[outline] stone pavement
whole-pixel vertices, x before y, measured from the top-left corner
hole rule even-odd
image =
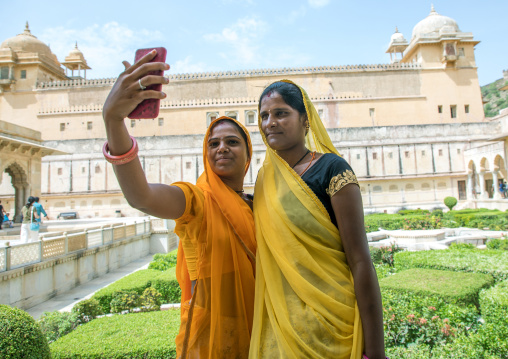
[[[38,319],[45,311],[70,311],[75,304],[85,299],[89,299],[95,292],[129,274],[141,269],[146,269],[153,257],[153,253],[147,256],[136,260],[124,266],[76,287],[66,292],[56,296],[43,303],[37,305],[27,310],[26,310],[34,319]]]

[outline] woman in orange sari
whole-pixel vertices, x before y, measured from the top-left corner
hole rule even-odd
[[[144,98],[164,98],[165,94],[159,91],[144,90],[148,85],[169,83],[167,78],[147,74],[152,71],[169,69],[165,63],[148,63],[156,55],[153,51],[132,66],[124,62],[126,69],[119,77],[105,103],[103,113],[108,139],[104,149],[105,158],[111,162],[124,195],[131,206],[156,217],[176,220],[175,231],[180,238],[177,263],[177,278],[182,290],[180,331],[176,339],[178,358],[247,358],[253,321],[255,256],[256,248],[251,199],[243,193],[243,180],[250,163],[252,148],[247,130],[239,123],[231,118],[221,117],[210,124],[203,142],[203,161],[206,169],[195,184],[180,182],[169,185],[148,183],[137,155],[137,144],[127,131],[123,120]]]

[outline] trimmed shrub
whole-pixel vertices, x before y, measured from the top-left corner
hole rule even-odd
[[[444,204],[450,209],[448,210],[452,210],[453,208],[457,203],[457,199],[454,197],[449,196],[444,198]]]
[[[411,210],[405,209],[397,211],[397,214],[405,216],[408,215],[414,215],[414,214],[418,215],[422,215],[429,214],[430,212],[429,210],[415,209]]]
[[[431,358],[430,349],[427,345],[414,345],[409,347],[394,347],[386,349],[386,355],[391,359],[427,359]]]
[[[176,268],[174,267],[162,273],[156,278],[152,282],[152,287],[156,289],[162,296],[162,301],[165,303],[180,303],[181,299],[181,289],[176,278]]]
[[[494,238],[496,239],[491,239],[487,241],[486,245],[488,249],[492,249],[497,250],[495,249],[504,250],[508,250],[508,239],[502,239]]]
[[[480,293],[480,306],[483,319],[487,322],[508,327],[508,281],[504,281],[493,287],[485,290]]]
[[[48,344],[67,334],[74,330],[80,323],[77,314],[73,313],[65,312],[54,311],[52,312],[44,312],[37,322],[40,325],[42,333],[44,334],[48,342]]]
[[[135,292],[139,295],[141,295],[145,289],[151,286],[151,282],[161,274],[161,272],[153,269],[146,269],[137,271],[129,275],[124,277],[108,286],[95,293],[92,298],[96,299],[100,304],[104,313],[110,313],[111,311],[110,304],[113,299],[113,294],[116,292]]]
[[[137,313],[99,318],[79,327],[67,336],[61,338],[50,345],[53,359],[67,359],[71,358],[90,359],[117,359],[124,358],[139,359],[143,358],[150,359],[176,358],[176,351],[175,338],[178,333],[180,324],[180,310],[169,310],[144,313]]]
[[[398,269],[421,268],[466,272],[483,273],[492,275],[496,281],[508,280],[508,251],[488,250],[442,250],[440,251],[424,251],[412,252],[404,251],[395,254],[395,263]]]
[[[5,359],[19,359],[23,358],[38,359],[50,359],[51,355],[47,340],[42,333],[40,327],[30,315],[23,310],[5,305],[0,305],[0,358]]]
[[[176,266],[177,256],[177,250],[164,254],[160,253],[155,254],[151,263],[149,264],[148,269],[152,269],[161,271],[165,271],[171,268]]]
[[[113,313],[120,313],[127,310],[131,312],[136,308],[140,307],[141,305],[140,295],[133,291],[125,292],[121,291],[113,292],[113,298],[110,304],[112,314]]]
[[[451,243],[451,244],[449,247],[450,250],[474,250],[477,248],[474,244],[470,243]]]
[[[155,311],[160,309],[161,302],[162,298],[162,296],[155,288],[151,287],[146,289],[145,290],[140,299],[143,310],[144,311]]]
[[[462,273],[447,271],[415,268],[399,272],[380,281],[380,288],[403,293],[412,293],[424,296],[430,296],[442,298],[445,302],[455,304],[479,304],[479,293],[481,289],[491,286],[494,282],[493,278],[489,274],[475,273]]]
[[[98,316],[105,314],[99,302],[93,298],[89,298],[91,299],[84,300],[76,304],[72,309],[72,313],[75,313],[80,323],[86,323],[94,319]]]

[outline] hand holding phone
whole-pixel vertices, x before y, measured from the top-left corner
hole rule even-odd
[[[152,119],[157,117],[159,113],[160,101],[159,99],[144,99],[128,116],[128,118],[133,119]],[[134,64],[136,63],[144,56],[148,53],[153,50],[157,51],[156,56],[149,62],[165,62],[166,58],[167,50],[163,47],[153,48],[139,49],[136,51]],[[156,84],[145,87],[144,90],[149,90],[162,91],[162,84]],[[147,76],[152,75],[161,76],[163,75],[163,71],[155,71],[147,73]]]

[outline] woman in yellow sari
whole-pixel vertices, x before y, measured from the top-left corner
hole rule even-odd
[[[385,358],[381,297],[375,270],[371,261],[364,228],[363,209],[358,182],[351,168],[334,147],[314,107],[305,91],[290,81],[284,80],[272,84],[261,94],[259,108],[259,128],[267,149],[267,155],[256,182],[254,205],[257,244],[255,313],[249,358],[301,358],[376,359]]]
[[[112,164],[123,193],[131,206],[156,217],[176,220],[175,231],[180,238],[177,262],[177,278],[182,290],[180,331],[176,339],[178,358],[248,358],[253,317],[255,260],[256,249],[252,208],[252,201],[243,191],[244,176],[249,166],[252,150],[250,138],[246,129],[232,118],[222,117],[211,123],[204,138],[203,149],[203,162],[206,168],[195,184],[180,182],[169,185],[148,183],[137,155],[138,148],[135,139],[128,134],[124,119],[144,98],[164,98],[165,94],[159,91],[143,90],[149,85],[169,82],[162,76],[149,75],[151,71],[169,69],[166,64],[149,62],[156,54],[152,51],[132,66],[124,62],[126,69],[119,77],[105,103],[103,113],[108,139],[104,147],[104,156]]]

